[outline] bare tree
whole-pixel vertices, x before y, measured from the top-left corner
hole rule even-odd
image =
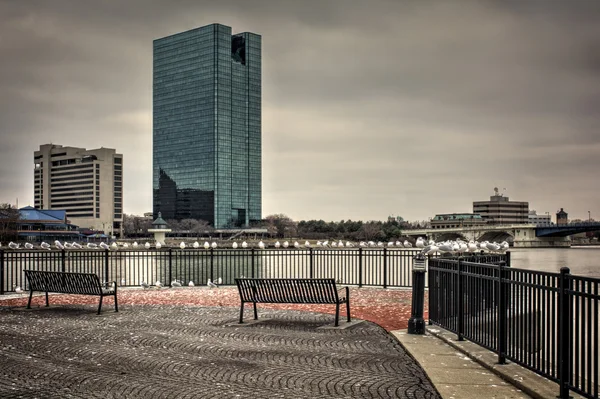
[[[18,238],[18,222],[20,218],[20,213],[18,209],[13,207],[9,204],[3,203],[5,204],[0,204],[0,241],[9,241],[14,240],[15,242]]]
[[[290,218],[286,215],[282,214],[273,214],[275,215],[270,215],[265,218],[267,225],[267,229],[270,234],[274,234],[278,237],[284,238],[288,237],[292,237],[296,236],[297,232],[297,226],[295,222]]]

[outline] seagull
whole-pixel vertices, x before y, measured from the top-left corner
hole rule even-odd
[[[377,247],[383,247],[384,246],[383,242],[378,241],[377,243]]]
[[[15,243],[11,241],[9,244],[9,248],[14,249],[19,249],[19,244]]]
[[[422,237],[418,237],[416,241],[415,246],[418,248],[423,248],[425,247],[425,243]]]
[[[238,245],[236,242],[233,242],[232,247],[233,249],[237,249]]]
[[[66,242],[63,244],[65,249],[69,249],[69,250],[73,249],[73,245],[70,243]]]
[[[215,249],[217,248],[217,244],[216,242],[212,242],[211,247],[211,248]]]
[[[156,249],[160,249],[162,246],[163,245],[159,242],[156,242],[155,245]]]
[[[188,285],[190,287],[194,287],[195,285],[193,281],[190,281]]]
[[[56,247],[57,248],[62,250],[66,248],[59,242],[61,241],[56,240],[54,243]]]
[[[207,284],[208,287],[212,289],[213,288],[218,288],[218,286],[214,283],[210,280],[212,279],[208,279]]]
[[[86,247],[90,249],[95,249],[99,246],[97,244],[93,243],[87,243]]]
[[[403,244],[405,248],[412,248],[412,244],[407,240],[405,240]]]
[[[387,245],[389,247],[393,247],[394,246],[394,242],[388,242]]]
[[[19,286],[15,286],[15,292],[18,294],[22,294],[24,292],[22,288]]]
[[[338,247],[344,247],[344,243],[340,240],[338,243]]]
[[[177,280],[173,280],[171,283],[171,287],[176,288],[180,287],[183,285]]]
[[[184,242],[181,242],[179,246],[181,250],[185,249],[186,246]]]
[[[140,284],[140,285],[144,290],[149,288],[149,285],[144,281],[143,280]]]
[[[210,244],[207,242],[205,242],[203,246],[205,248],[203,249],[208,249],[210,248]]]
[[[151,246],[149,242],[146,242],[144,245],[146,249],[150,249]]]
[[[220,277],[218,277],[215,283],[218,285],[222,285],[222,278]]]
[[[123,248],[128,248],[129,246],[129,244],[128,243],[124,243],[123,246]]]
[[[194,241],[193,248],[199,248],[200,246],[200,244],[196,241],[195,243]]]
[[[118,246],[116,242],[113,242],[111,245],[111,249],[116,250],[118,249]]]
[[[346,241],[346,247],[354,247],[354,244],[352,242],[348,241]]]
[[[327,240],[323,242],[322,245],[324,247],[329,247],[330,245],[329,246],[329,241]]]
[[[275,244],[275,248],[280,248],[281,245],[278,240]]]
[[[99,245],[99,247],[103,249],[108,250],[110,249],[108,245],[106,243],[102,242]]]
[[[248,244],[244,241],[242,244],[242,248],[247,248]]]
[[[477,247],[474,241],[473,242],[472,240],[467,243],[467,247],[469,252],[475,252],[477,251]]]
[[[82,246],[82,245],[76,242],[74,242],[71,244],[73,248],[80,249],[84,248]]]
[[[40,245],[41,248],[49,250],[51,249],[51,247],[48,243],[44,242],[43,241]]]
[[[260,249],[265,249],[265,244],[261,241],[263,240],[261,240],[258,245]]]
[[[337,243],[334,241],[331,242],[331,247],[337,247]]]
[[[24,245],[26,249],[33,249],[34,245],[33,247],[33,244],[29,243],[25,243]]]
[[[160,289],[161,288],[163,287],[163,284],[158,280],[155,282],[155,286]]]
[[[301,247],[300,246],[298,242],[296,240],[294,243],[294,247],[297,248]]]
[[[404,246],[402,242],[398,241],[396,241],[395,245],[397,246],[395,247],[403,248]]]
[[[288,241],[286,241],[283,243],[283,247],[285,248],[288,248],[289,244]]]
[[[132,245],[132,246],[135,250],[138,246],[138,243],[136,242],[135,241]]]
[[[311,245],[309,241],[305,241],[304,245],[306,248],[310,248]]]
[[[126,281],[125,278],[122,278],[121,280],[121,284],[122,286],[126,285]]]

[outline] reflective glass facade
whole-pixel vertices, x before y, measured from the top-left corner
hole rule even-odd
[[[251,33],[231,34],[231,28],[220,24],[213,24],[163,38],[154,41],[153,52],[153,211],[155,219],[160,211],[164,219],[181,219],[190,218],[207,220],[217,228],[247,226],[249,222],[261,220],[261,36]]]

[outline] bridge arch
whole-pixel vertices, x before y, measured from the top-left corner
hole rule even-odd
[[[465,236],[466,235],[459,233],[461,232],[442,232],[444,233],[439,233],[434,235],[434,241],[439,242],[450,240],[455,241],[453,240],[460,239],[464,241],[470,241],[469,237]]]
[[[510,243],[514,242],[514,236],[509,233],[510,232],[505,231],[501,231],[495,230],[497,231],[489,231],[483,232],[483,234],[476,239],[480,242],[486,241],[493,242],[499,242],[506,241]]]

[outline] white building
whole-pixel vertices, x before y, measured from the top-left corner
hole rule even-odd
[[[550,214],[549,213],[542,215],[537,215],[536,211],[534,210],[530,210],[528,214],[528,219],[530,224],[534,224],[538,226],[548,226],[552,225],[551,218]]]
[[[66,210],[69,222],[83,228],[102,230],[107,234],[115,235],[120,233],[123,219],[122,205],[123,201],[123,157],[113,149],[104,148],[89,150],[52,144],[40,145],[40,150],[34,152],[34,205],[36,209]]]

